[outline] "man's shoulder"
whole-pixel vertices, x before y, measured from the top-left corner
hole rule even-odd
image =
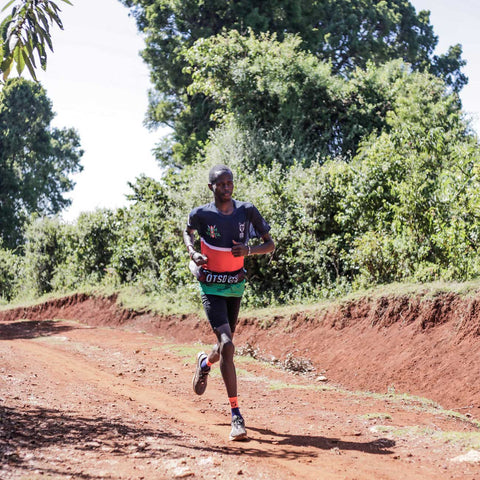
[[[217,211],[215,210],[213,202],[211,202],[206,204],[195,207],[192,209],[190,215],[200,214],[202,213],[209,212],[213,212]]]
[[[248,201],[243,201],[235,200],[235,205],[237,209],[241,209],[242,208],[248,210],[252,209],[253,207],[254,209],[254,204]]]

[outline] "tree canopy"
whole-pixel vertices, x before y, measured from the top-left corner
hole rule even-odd
[[[332,72],[346,78],[359,67],[364,69],[369,62],[380,64],[392,59],[399,58],[410,64],[414,70],[429,71],[444,79],[457,92],[467,80],[459,69],[464,65],[459,44],[453,47],[444,55],[436,57],[433,53],[438,41],[429,22],[429,12],[423,11],[417,13],[409,0],[277,0],[269,2],[210,0],[120,0],[135,16],[139,30],[144,34],[146,43],[143,56],[151,70],[152,86],[146,124],[152,128],[162,124],[173,128],[172,138],[157,148],[157,156],[161,163],[183,165],[194,162],[199,149],[207,138],[208,133],[216,124],[211,115],[216,109],[215,101],[211,97],[188,89],[192,81],[183,52],[193,46],[196,41],[218,35],[223,31],[237,30],[243,36],[250,30],[256,34],[269,32],[277,35],[277,40],[281,42],[287,34],[297,34],[300,39],[299,48],[314,55],[319,61],[330,63]]]
[[[54,116],[51,103],[44,90],[39,84],[19,78],[8,80],[0,91],[0,236],[5,246],[13,247],[21,241],[23,224],[31,213],[47,214],[56,214],[71,203],[63,194],[73,189],[74,183],[68,175],[81,171],[80,159],[83,153],[80,147],[80,140],[76,131],[70,128],[55,128],[50,125]]]
[[[421,76],[414,72],[401,60],[393,61],[377,66],[370,61],[364,70],[359,67],[346,79],[333,73],[330,64],[319,62],[313,54],[300,49],[301,38],[287,34],[281,43],[274,34],[255,35],[251,30],[247,36],[233,30],[197,42],[184,54],[191,67],[187,70],[193,81],[187,90],[193,94],[201,94],[213,100],[216,109],[213,116],[220,125],[232,116],[240,127],[249,131],[256,142],[290,146],[290,159],[269,147],[249,160],[269,165],[274,159],[286,165],[296,162],[306,164],[338,155],[347,160],[356,154],[360,142],[373,133],[388,132],[392,127],[388,117],[396,112],[400,103],[412,95],[413,87]],[[437,108],[443,97],[448,97],[451,108],[458,111],[460,107],[456,94],[449,95],[443,81],[438,79],[435,98],[429,97],[430,89],[423,93],[430,108]],[[422,105],[425,101],[419,95],[416,99]]]
[[[55,24],[63,30],[62,22],[59,16],[60,9],[56,3],[51,0],[10,0],[1,11],[5,12],[12,6],[11,12],[2,21],[0,27],[1,42],[0,47],[0,70],[3,74],[3,80],[7,80],[15,63],[17,72],[20,76],[26,66],[34,81],[36,79],[35,69],[39,60],[40,67],[45,70],[47,62],[47,47],[53,52],[53,47],[51,39],[50,27]],[[71,5],[70,0],[59,0],[65,3]]]
[[[28,293],[64,292],[84,285],[133,286],[135,290],[167,299],[169,309],[174,302],[181,302],[181,310],[198,301],[196,280],[191,276],[181,235],[190,209],[211,199],[206,175],[213,164],[228,164],[236,178],[235,198],[253,202],[270,222],[277,249],[272,255],[246,258],[249,275],[244,301],[251,306],[310,301],[392,281],[470,280],[480,276],[480,145],[464,116],[458,96],[464,78],[461,73],[461,48],[455,45],[443,56],[433,55],[436,40],[425,11],[417,14],[407,0],[310,0],[261,2],[206,0],[123,0],[133,11],[148,43],[144,54],[152,69],[153,86],[148,124],[170,123],[174,138],[159,154],[165,163],[183,167],[166,169],[160,180],[140,176],[131,186],[130,205],[115,211],[103,210],[81,214],[76,224],[65,224],[57,217],[29,215],[33,212],[53,214],[68,203],[63,194],[73,187],[68,174],[80,170],[81,151],[75,131],[49,127],[53,116],[50,102],[40,85],[20,79],[8,80],[0,93],[0,248],[0,301]],[[23,240],[22,249],[13,248]]]

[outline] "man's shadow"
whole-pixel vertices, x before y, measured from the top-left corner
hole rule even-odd
[[[243,441],[239,442],[230,442],[227,449],[218,449],[225,453],[243,455],[247,454],[262,457],[276,457],[294,459],[314,457],[316,455],[310,451],[294,450],[284,447],[305,447],[309,448],[313,447],[322,450],[328,450],[337,449],[340,451],[356,451],[370,454],[385,455],[394,453],[389,449],[396,445],[395,441],[390,439],[382,438],[367,442],[344,441],[339,439],[315,435],[299,435],[284,433],[278,433],[272,430],[268,429],[257,428],[248,426],[249,437]],[[272,452],[249,446],[251,441],[255,441],[261,444],[275,445],[279,446],[278,451]]]

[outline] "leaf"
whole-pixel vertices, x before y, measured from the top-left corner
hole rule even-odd
[[[1,64],[0,68],[3,73],[3,80],[5,81],[8,77],[11,71],[13,64],[13,58],[14,57],[10,56]]]
[[[23,49],[19,48],[16,48],[15,52],[13,52],[13,56],[14,60],[17,63],[16,68],[18,75],[22,75],[21,74],[24,69],[25,65],[25,61],[23,55]]]
[[[50,33],[51,26],[55,24],[63,30],[63,25],[58,14],[61,10],[56,3],[50,0],[33,1],[29,0],[23,0],[20,5],[14,5],[11,14],[1,21],[0,32],[3,38],[2,56],[4,68],[2,70],[5,77],[10,72],[13,62],[18,63],[17,68],[19,75],[27,67],[32,77],[36,80],[34,72],[35,66],[35,50],[38,55],[41,68],[45,70],[47,63],[47,47],[53,52],[53,45]],[[15,0],[10,0],[2,10],[3,11],[12,6]],[[60,0],[64,3],[72,5],[69,0]]]
[[[33,57],[30,57],[25,51],[25,53],[23,56],[25,63],[28,69],[30,74],[35,81],[38,81],[35,72],[35,65]]]
[[[44,39],[48,45],[48,46],[53,53],[53,45],[51,39],[52,38],[48,35],[44,37]]]
[[[3,12],[4,11],[8,9],[10,5],[12,5],[15,1],[16,0],[12,0],[6,4],[2,9],[1,11]]]

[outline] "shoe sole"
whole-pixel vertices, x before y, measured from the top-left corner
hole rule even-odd
[[[245,432],[244,434],[238,435],[234,437],[230,436],[229,439],[231,441],[240,441],[245,440],[249,437],[247,437],[247,433]]]
[[[197,391],[196,386],[197,373],[200,371],[200,367],[199,363],[201,357],[206,356],[205,352],[200,352],[197,354],[196,369],[192,380],[192,384],[194,392],[198,395],[202,395],[205,391],[207,386],[206,383],[205,381],[205,385],[201,388],[204,388]]]

